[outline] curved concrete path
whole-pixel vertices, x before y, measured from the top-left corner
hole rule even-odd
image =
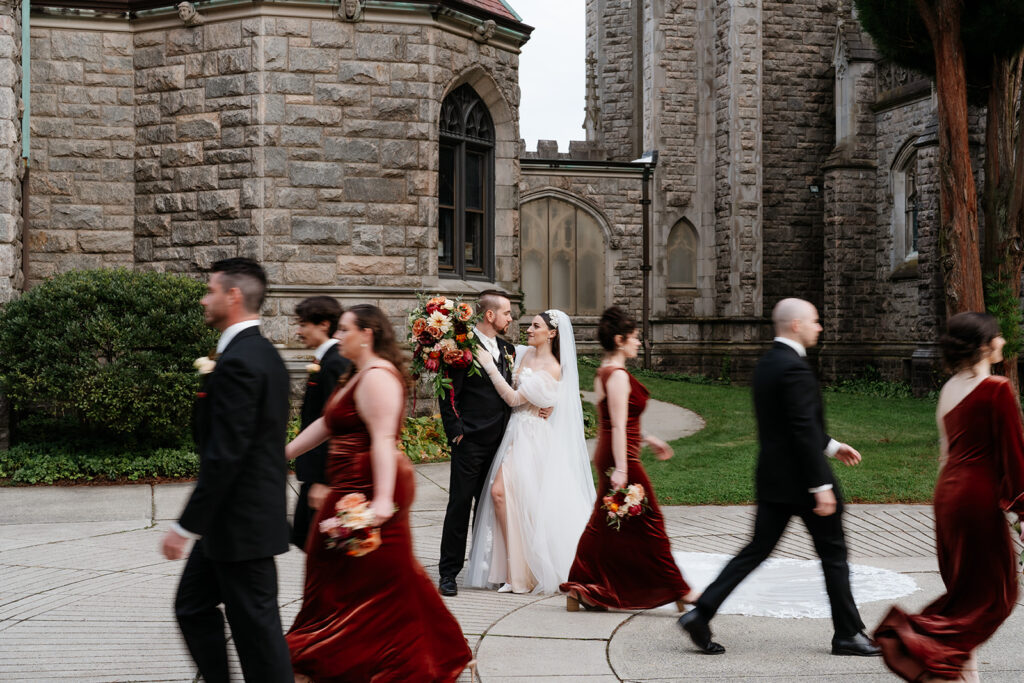
[[[0,488],[0,680],[100,682],[145,681],[197,681],[195,668],[182,644],[172,612],[172,601],[183,563],[163,561],[156,549],[168,522],[176,518],[191,490],[191,483],[154,486]],[[716,636],[729,650],[723,658],[698,655],[677,630],[671,611],[566,613],[563,597],[503,594],[464,588],[457,597],[445,599],[478,657],[483,682],[611,683],[621,681],[894,681],[880,660],[829,656],[830,624],[826,619],[776,619],[721,615],[713,622]],[[931,506],[850,505],[845,519],[852,561],[910,574],[922,589],[896,602],[915,611],[942,592],[935,557]],[[663,508],[673,550],[734,554],[747,541],[755,510],[748,506],[667,507]],[[447,501],[448,463],[417,466],[417,498],[412,510],[414,553],[435,580],[442,522]],[[1024,611],[1018,610],[979,653],[985,681],[1024,680]],[[304,555],[294,550],[278,558],[282,621],[289,625],[301,602]],[[649,430],[671,441],[687,423],[677,407],[653,402],[647,413]],[[795,523],[779,543],[775,556],[813,560],[814,551],[804,530]],[[869,628],[878,622],[889,604],[872,602],[861,609]],[[242,680],[234,659],[234,680]]]

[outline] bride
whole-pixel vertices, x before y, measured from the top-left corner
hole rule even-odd
[[[504,381],[489,352],[478,350],[477,357],[502,399],[514,409],[488,474],[487,487],[492,495],[482,497],[476,514],[466,585],[477,587],[501,586],[500,592],[557,593],[559,585],[567,579],[580,535],[587,524],[596,496],[584,434],[574,336],[568,316],[561,311],[551,310],[535,316],[527,332],[528,346],[517,346],[512,388]],[[544,420],[539,411],[552,407],[551,416]]]

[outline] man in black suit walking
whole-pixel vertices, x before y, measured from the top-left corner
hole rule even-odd
[[[847,465],[857,465],[861,459],[860,453],[848,445],[832,440],[825,432],[822,401],[819,386],[805,358],[807,348],[815,345],[821,329],[816,308],[807,301],[791,298],[780,301],[772,312],[776,335],[772,348],[761,358],[754,372],[753,391],[760,446],[756,477],[757,510],[752,541],[723,569],[717,579],[703,592],[694,609],[680,617],[679,623],[699,649],[708,654],[724,654],[724,647],[713,641],[709,623],[729,594],[770,555],[793,515],[800,517],[810,533],[821,562],[833,617],[832,654],[870,656],[881,654],[878,648],[863,632],[864,627],[851,593],[846,547],[842,523],[842,500],[826,456],[837,458]]]
[[[439,401],[444,428],[452,450],[449,498],[442,531],[439,591],[443,596],[457,595],[456,577],[464,565],[471,508],[483,494],[488,472],[512,411],[497,392],[489,378],[483,373],[468,375],[466,370],[452,372],[453,395],[442,397]],[[510,300],[504,292],[488,290],[480,294],[478,306],[483,317],[477,324],[474,331],[481,345],[492,354],[501,373],[510,384],[515,351],[514,346],[497,335],[506,334],[512,319]]]
[[[287,467],[284,450],[288,412],[288,374],[277,351],[259,332],[259,313],[264,297],[267,276],[257,262],[236,257],[215,263],[202,303],[207,324],[221,332],[214,369],[204,377],[194,411],[194,430],[200,457],[199,479],[180,517],[163,538],[162,550],[167,559],[183,558],[188,539],[196,540],[178,587],[175,610],[183,637],[206,683],[225,683],[230,679],[223,621],[218,605],[223,603],[246,682],[289,683],[294,680],[277,604],[278,583],[274,556],[288,551],[288,530],[285,494]]]
[[[352,364],[338,353],[337,340],[333,338],[343,309],[334,298],[329,296],[314,296],[301,301],[296,307],[295,312],[298,322],[296,336],[307,348],[314,350],[314,361],[307,366],[308,377],[300,413],[300,431],[320,417],[326,402],[337,385],[339,378],[347,372]],[[325,471],[328,442],[324,443],[297,458],[295,466],[296,475],[301,484],[293,520],[291,542],[299,548],[304,549],[310,527],[329,490]]]

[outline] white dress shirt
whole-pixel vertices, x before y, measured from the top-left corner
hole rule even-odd
[[[314,355],[316,362],[319,363],[323,358],[328,349],[338,343],[338,339],[330,338],[316,348]]]
[[[802,357],[806,357],[807,353],[805,347],[798,342],[784,337],[777,336],[772,341],[782,343],[792,348]],[[824,451],[824,455],[831,458],[835,456],[841,446],[841,443],[831,438]],[[822,486],[809,489],[809,492],[814,493],[832,489],[833,484],[826,484]]]
[[[258,326],[261,322],[257,319],[247,320],[236,323],[230,326],[223,331],[216,347],[216,353],[221,354],[235,337],[240,332],[251,327]]]
[[[236,323],[230,326],[223,331],[219,339],[216,349],[218,355],[222,353],[239,332],[252,327],[258,326],[260,322],[257,318]],[[169,527],[180,536],[196,541],[200,539],[201,535],[189,531],[181,527],[179,523],[175,521]]]
[[[487,335],[481,332],[478,328],[474,328],[475,333],[488,351],[489,351],[496,362],[500,361],[500,350],[496,338]]]

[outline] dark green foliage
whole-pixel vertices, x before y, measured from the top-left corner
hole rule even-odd
[[[864,367],[860,374],[856,377],[844,379],[823,387],[824,392],[851,394],[880,398],[910,398],[914,395],[908,383],[884,380],[876,367],[869,365]]]
[[[964,4],[961,25],[961,33],[965,50],[966,79],[973,99],[983,104],[982,91],[989,86],[993,57],[1006,57],[1014,54],[1024,46],[1024,3],[1020,0],[975,0]],[[855,0],[859,21],[884,57],[895,63],[933,77],[936,71],[934,52],[926,27],[917,9],[915,0]]]
[[[196,453],[188,449],[157,449],[147,453],[139,454],[111,447],[82,452],[67,449],[65,444],[19,444],[7,451],[0,451],[0,479],[3,483],[17,485],[128,481],[191,478],[197,476],[199,460]]]
[[[1022,346],[1022,325],[1024,321],[1019,299],[1015,296],[1012,286],[1006,282],[1000,282],[993,276],[986,276],[985,281],[985,296],[987,312],[995,317],[999,322],[1001,332],[1006,344],[1003,350],[1003,355],[1007,357],[1015,357],[1020,353]]]
[[[189,437],[191,407],[199,381],[192,361],[213,350],[218,334],[205,325],[199,303],[205,285],[183,276],[115,270],[71,271],[42,283],[0,310],[0,385],[11,401],[19,427],[15,436],[29,441],[75,438],[78,446],[82,441],[142,445],[146,448],[183,445]]]

